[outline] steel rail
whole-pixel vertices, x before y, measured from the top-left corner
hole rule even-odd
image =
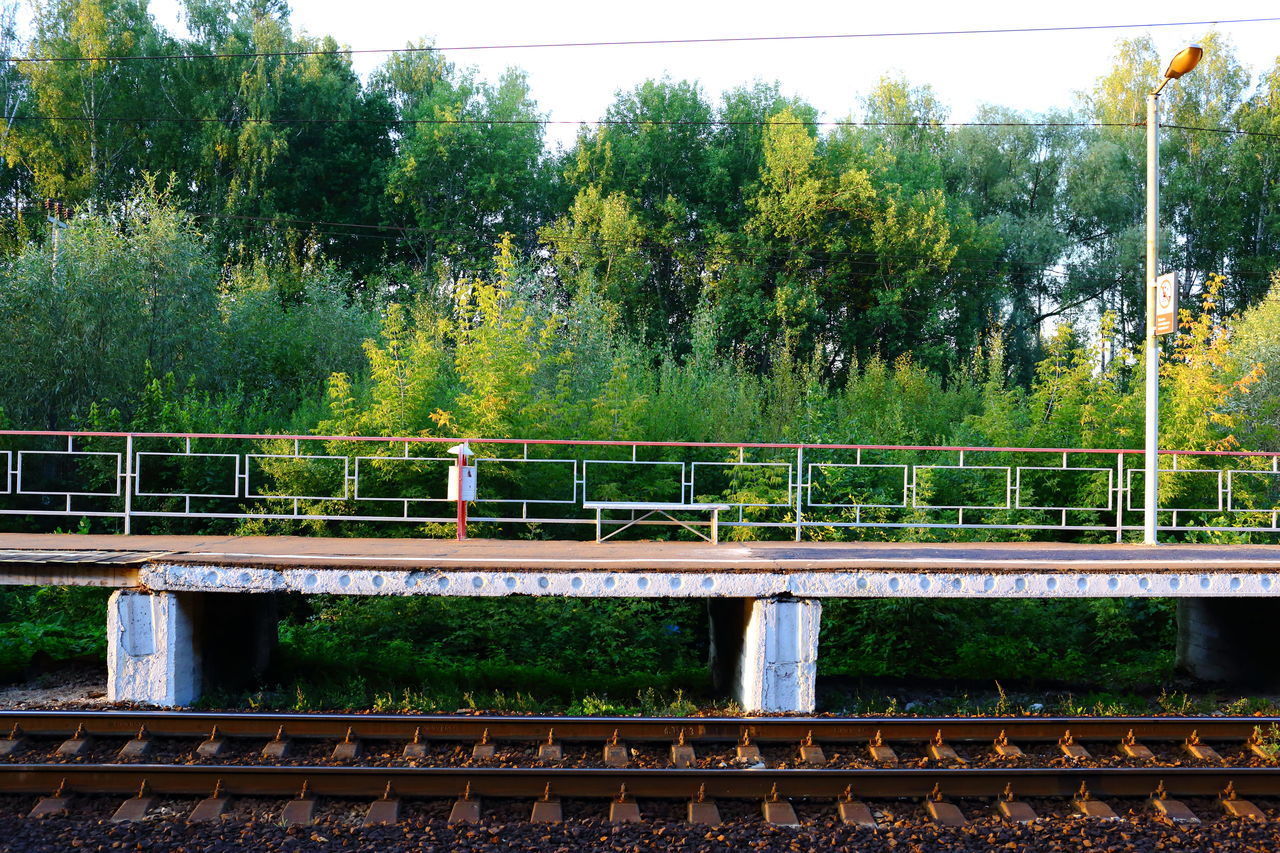
[[[0,793],[46,794],[60,788],[67,794],[126,794],[138,791],[144,782],[152,794],[208,796],[218,784],[226,795],[293,797],[305,788],[313,796],[375,798],[384,794],[389,783],[395,797],[457,797],[468,788],[473,796],[540,797],[549,789],[554,796],[614,798],[624,783],[629,796],[653,798],[691,798],[701,789],[707,797],[765,798],[776,784],[780,797],[835,798],[848,788],[855,797],[895,798],[924,796],[936,787],[947,797],[996,797],[1008,786],[1017,796],[1066,797],[1075,794],[1084,783],[1093,795],[1104,797],[1147,797],[1161,785],[1172,796],[1215,796],[1230,784],[1242,796],[1271,797],[1280,795],[1280,768],[1148,767],[1096,768],[855,769],[847,770],[797,769],[744,770],[573,768],[446,768],[204,765],[20,764],[0,773]]]
[[[1003,731],[1011,742],[1055,742],[1069,729],[1076,741],[1117,741],[1131,732],[1138,741],[1183,741],[1194,732],[1204,741],[1246,741],[1258,730],[1280,725],[1280,717],[881,717],[591,717],[444,715],[234,713],[169,711],[0,710],[0,738],[16,725],[25,735],[70,737],[80,726],[87,736],[134,736],[143,725],[152,736],[206,738],[214,726],[227,737],[273,738],[282,726],[290,739],[342,739],[350,728],[353,739],[410,740],[418,729],[423,740],[477,741],[487,732],[491,741],[539,741],[553,728],[558,741],[605,741],[617,731],[619,740],[626,742],[671,742],[683,734],[689,741],[731,743],[740,740],[744,732],[757,742],[797,742],[811,735],[816,742],[865,741],[878,733],[888,742],[924,742],[940,731],[945,741],[989,743]]]

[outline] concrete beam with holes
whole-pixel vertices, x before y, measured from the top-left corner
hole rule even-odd
[[[978,570],[963,572],[917,571],[800,571],[714,572],[602,569],[589,571],[556,569],[519,571],[355,569],[316,567],[292,569],[254,569],[237,566],[157,564],[146,567],[139,574],[140,585],[153,590],[260,593],[271,592],[376,596],[415,595],[469,597],[536,596],[640,598],[760,598],[784,595],[808,598],[1091,598],[1114,597],[1271,597],[1280,595],[1280,572],[1158,572],[1120,573]]]

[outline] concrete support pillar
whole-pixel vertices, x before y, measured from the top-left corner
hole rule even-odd
[[[1177,669],[1199,680],[1236,686],[1273,689],[1280,686],[1280,661],[1273,653],[1275,626],[1280,620],[1280,600],[1272,598],[1179,598],[1177,605]]]
[[[810,712],[814,710],[816,670],[821,604],[817,599],[769,598],[713,600],[710,604],[712,643],[711,664],[714,684],[730,689],[745,711],[792,712]]]
[[[201,657],[199,645],[199,603],[198,594],[120,590],[113,593],[109,599],[107,624],[108,700],[162,706],[186,705],[198,698],[201,688]]]

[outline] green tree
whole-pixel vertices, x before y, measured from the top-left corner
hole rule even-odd
[[[147,373],[206,378],[218,343],[217,267],[189,219],[149,196],[138,196],[113,215],[81,215],[60,233],[56,243],[29,247],[1,269],[0,310],[11,325],[8,345],[0,355],[0,403],[18,424],[41,428],[65,428],[95,400],[117,404],[129,399]]]
[[[412,237],[426,268],[446,259],[460,272],[481,271],[490,263],[492,247],[505,232],[531,238],[547,218],[544,211],[551,174],[544,161],[542,119],[531,96],[524,73],[514,69],[506,71],[495,86],[476,78],[474,71],[460,72],[433,52],[395,55],[376,75],[375,87],[400,108],[405,125],[386,185],[391,198],[418,230]]]

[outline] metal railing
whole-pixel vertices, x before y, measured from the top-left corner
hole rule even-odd
[[[819,538],[839,529],[898,529],[1055,531],[1116,537],[1141,529],[1142,455],[1139,450],[826,444],[722,443],[470,439],[479,488],[469,510],[472,524],[594,525],[594,515],[581,507],[584,500],[713,502],[731,506],[720,522],[727,528],[757,528],[760,535]],[[443,451],[460,439],[398,437],[0,431],[0,516],[120,519],[125,533],[140,519],[163,519],[455,523],[454,504],[447,496],[447,481],[456,459]],[[1160,529],[1164,531],[1280,533],[1280,453],[1165,451],[1160,454]],[[16,517],[4,527],[24,524]]]

